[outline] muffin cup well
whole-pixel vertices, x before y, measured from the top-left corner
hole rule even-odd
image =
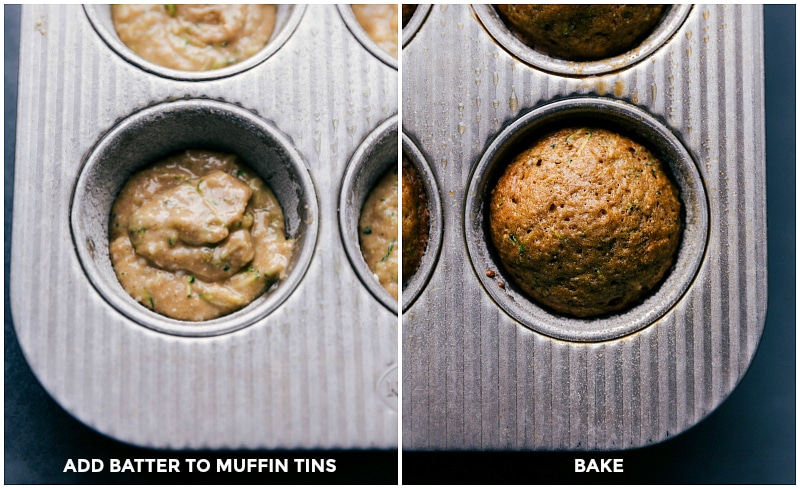
[[[402,294],[403,308],[404,313],[421,294],[428,282],[435,268],[441,248],[443,232],[443,215],[438,184],[422,153],[408,135],[403,132],[403,153],[415,168],[423,184],[426,193],[429,215],[428,241],[427,246],[416,271],[403,288]]]
[[[398,59],[394,57],[383,49],[376,43],[372,40],[356,18],[351,8],[350,4],[341,4],[336,6],[342,18],[348,29],[359,42],[374,56],[387,65],[397,70],[398,68]]]
[[[419,4],[406,25],[402,29],[402,47],[406,46],[420,29],[432,7],[430,4]]]
[[[527,63],[539,69],[552,73],[571,76],[583,76],[596,75],[619,70],[639,62],[657,50],[673,36],[683,23],[691,10],[692,5],[672,5],[659,23],[647,38],[638,46],[620,55],[602,60],[582,62],[570,61],[551,57],[538,51],[522,42],[507,26],[501,18],[493,5],[472,5],[476,15],[494,40],[514,56]]]
[[[88,154],[73,193],[70,212],[71,227],[76,251],[85,272],[93,285],[106,301],[124,315],[142,325],[158,331],[183,336],[210,336],[234,331],[252,324],[274,311],[292,292],[302,279],[312,257],[318,229],[316,194],[306,164],[289,139],[270,123],[239,107],[211,100],[183,100],[153,106],[129,116],[108,132]],[[275,194],[283,210],[287,235],[297,240],[286,279],[278,282],[247,306],[235,312],[213,320],[198,322],[180,321],[163,316],[142,306],[127,294],[117,279],[108,253],[110,210],[120,189],[132,174],[171,154],[186,149],[210,149],[235,154],[248,166],[258,173]]]
[[[384,289],[372,273],[362,255],[358,233],[358,226],[363,205],[372,189],[386,172],[398,166],[398,117],[395,115],[382,123],[368,135],[354,153],[345,172],[339,197],[338,214],[341,238],[348,257],[359,278],[376,299],[396,315],[398,311],[397,300]]]
[[[250,57],[232,65],[220,69],[201,71],[186,71],[165,67],[149,61],[137,55],[120,40],[115,30],[111,16],[111,5],[84,5],[84,10],[92,26],[105,43],[120,56],[128,62],[148,72],[170,79],[188,81],[198,81],[213,80],[228,77],[248,70],[256,66],[275,54],[292,35],[300,21],[305,10],[305,5],[278,5],[276,16],[276,24],[270,39],[262,49]]]
[[[472,174],[465,204],[465,234],[467,247],[475,272],[485,288],[499,306],[523,325],[535,331],[558,339],[581,342],[610,340],[633,333],[655,322],[679,301],[691,284],[704,256],[708,234],[709,220],[708,202],[701,177],[691,156],[680,141],[667,127],[639,108],[624,102],[602,98],[582,97],[561,100],[544,105],[525,114],[506,127],[488,146]],[[557,314],[537,303],[518,288],[505,270],[490,240],[488,203],[492,189],[514,155],[547,131],[570,124],[584,124],[588,123],[624,133],[650,149],[666,165],[665,169],[677,186],[682,203],[683,233],[674,264],[659,286],[638,304],[621,312],[590,319],[578,319]],[[486,276],[489,269],[495,273],[493,277]]]

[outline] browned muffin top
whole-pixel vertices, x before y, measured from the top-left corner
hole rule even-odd
[[[492,191],[490,206],[491,238],[504,266],[519,287],[534,299],[558,312],[581,317],[595,316],[623,309],[639,301],[662,280],[673,262],[681,234],[680,202],[678,192],[663,170],[662,164],[648,149],[625,136],[604,129],[572,127],[559,130],[546,135],[515,157]]]
[[[574,61],[592,61],[616,56],[634,48],[645,39],[658,23],[666,9],[666,5],[498,5],[497,9],[504,21],[521,40],[535,49],[552,57]]]

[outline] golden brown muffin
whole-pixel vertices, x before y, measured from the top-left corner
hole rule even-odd
[[[505,23],[526,44],[539,51],[552,57],[574,61],[590,61],[613,57],[631,50],[644,40],[658,23],[667,9],[666,5],[643,5],[498,5],[497,9]]]
[[[662,163],[643,146],[625,136],[600,128],[566,128],[548,134],[514,158],[492,191],[490,206],[490,224],[492,241],[506,270],[520,288],[537,301],[561,313],[582,317],[596,316],[624,309],[640,300],[662,280],[673,262],[681,235],[681,207],[678,192],[663,170]]]
[[[429,215],[427,197],[423,184],[416,170],[404,154],[402,169],[402,252],[403,256],[402,260],[403,264],[402,276],[404,285],[411,278],[418,268],[427,246],[429,231]]]
[[[398,233],[398,174],[395,166],[387,172],[371,190],[362,208],[359,223],[359,241],[363,257],[370,270],[378,281],[393,298],[398,299],[398,249],[397,245]]]
[[[417,7],[417,4],[402,4],[402,26],[405,27],[408,22],[413,15]]]

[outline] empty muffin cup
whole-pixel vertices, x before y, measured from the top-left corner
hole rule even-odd
[[[193,81],[211,80],[228,77],[248,70],[263,62],[277,52],[280,48],[291,36],[301,19],[305,9],[305,5],[278,5],[275,14],[275,24],[270,37],[265,46],[254,54],[233,64],[215,69],[211,69],[203,71],[186,71],[163,66],[143,58],[122,42],[115,28],[112,18],[111,5],[83,5],[87,17],[97,33],[110,48],[128,62],[148,72],[167,78],[176,80]],[[166,7],[175,8],[174,4]],[[224,42],[216,44],[227,44]]]
[[[396,315],[398,309],[397,300],[381,284],[378,277],[369,267],[362,252],[359,235],[365,230],[360,229],[360,221],[365,202],[373,189],[380,180],[390,172],[396,171],[398,164],[398,117],[394,116],[381,124],[367,136],[354,153],[345,172],[339,197],[338,218],[343,245],[349,259],[360,280],[375,298]],[[393,244],[389,243],[386,253],[387,259],[392,252],[395,261],[400,241],[395,236]],[[395,276],[395,285],[399,285],[399,276]],[[395,218],[397,221],[397,209],[395,209]],[[395,268],[394,273],[400,271]]]
[[[427,242],[416,269],[403,286],[403,312],[408,309],[423,291],[435,268],[441,247],[443,231],[443,215],[438,185],[434,176],[422,153],[412,139],[407,134],[403,133],[403,159],[411,164],[421,182],[427,202]],[[406,234],[404,229],[404,239]],[[406,246],[404,241],[404,250]]]
[[[552,102],[526,113],[503,130],[488,146],[472,174],[465,208],[465,232],[467,248],[476,274],[486,290],[500,307],[523,325],[542,334],[567,341],[604,341],[631,334],[651,324],[672,308],[688,289],[703,259],[708,233],[708,204],[702,180],[693,159],[676,136],[660,122],[642,110],[625,102],[602,98],[581,97]],[[662,281],[641,300],[628,308],[614,313],[583,319],[557,313],[528,296],[514,281],[502,263],[490,237],[489,200],[493,189],[513,157],[551,130],[573,126],[602,128],[626,135],[648,149],[664,165],[664,171],[677,187],[682,205],[683,232],[672,266]]]
[[[103,136],[87,157],[74,189],[70,215],[72,232],[76,250],[84,270],[94,287],[109,304],[135,322],[158,331],[183,336],[206,336],[227,333],[247,326],[269,315],[290,295],[300,282],[310,262],[317,237],[317,199],[307,166],[288,138],[270,123],[239,107],[211,100],[184,100],[156,105],[129,116]],[[218,151],[235,155],[258,175],[273,192],[283,211],[286,235],[295,242],[284,280],[279,280],[249,304],[230,314],[214,319],[196,322],[171,319],[139,304],[125,291],[118,280],[109,255],[109,230],[112,206],[120,190],[130,176],[167,156],[188,149]]]
[[[619,55],[593,61],[571,61],[550,56],[526,44],[508,27],[494,5],[473,5],[472,7],[478,18],[495,41],[520,60],[544,71],[571,76],[587,76],[616,71],[638,62],[652,54],[668,41],[681,26],[691,10],[692,5],[671,5],[651,33],[638,45]]]

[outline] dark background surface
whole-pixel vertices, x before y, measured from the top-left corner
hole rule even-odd
[[[403,453],[403,483],[497,484],[508,483],[680,483],[691,484],[774,483],[793,484],[796,480],[796,309],[795,267],[796,153],[796,14],[794,5],[765,6],[765,35],[768,232],[768,317],[760,345],[749,371],[728,399],[701,423],[677,437],[652,447],[621,452],[588,454],[520,452],[448,453]],[[5,6],[4,221],[4,339],[5,423],[4,458],[6,483],[242,483],[396,483],[397,454],[393,451],[272,452],[165,452],[142,449],[114,441],[89,429],[66,413],[41,387],[23,357],[14,332],[8,299],[16,124],[17,74],[19,47],[19,6]],[[61,473],[68,458],[160,458],[246,458],[336,458],[337,472],[330,474],[266,474],[259,476],[218,476],[210,472],[200,476],[153,474],[67,474]],[[624,458],[623,474],[574,474],[574,458],[599,458]]]

